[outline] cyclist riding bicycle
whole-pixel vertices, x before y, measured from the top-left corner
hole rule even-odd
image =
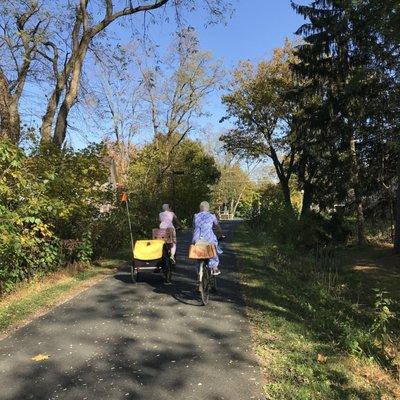
[[[201,241],[210,243],[215,245],[217,250],[217,255],[209,260],[208,265],[214,276],[222,274],[218,267],[219,265],[219,255],[223,253],[219,246],[218,239],[214,232],[214,228],[217,233],[219,238],[224,238],[221,227],[215,215],[209,212],[209,203],[205,201],[200,203],[200,213],[195,214],[193,223],[194,227],[194,230],[192,242],[194,244]]]
[[[175,214],[170,208],[168,204],[163,204],[162,209],[163,210],[159,215],[160,225],[158,226],[162,229],[170,228],[172,230],[173,234],[172,240],[173,242],[171,249],[171,259],[175,264],[176,245],[177,241],[176,240],[176,231],[175,226],[178,228],[182,228],[182,226]]]

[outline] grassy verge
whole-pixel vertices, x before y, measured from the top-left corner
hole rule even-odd
[[[26,323],[57,305],[62,303],[93,284],[106,275],[110,274],[115,268],[119,266],[122,262],[118,260],[104,260],[95,265],[84,268],[70,268],[50,274],[44,277],[36,278],[30,282],[21,284],[10,294],[0,298],[0,338],[5,335],[11,330]]]
[[[244,288],[258,355],[265,374],[266,381],[264,389],[266,398],[288,400],[333,399],[400,399],[400,388],[394,358],[389,360],[370,329],[376,320],[376,312],[373,308],[372,286],[383,284],[383,289],[398,289],[400,281],[399,274],[379,280],[361,274],[350,261],[356,256],[350,252],[345,254],[340,282],[337,286],[340,290],[332,292],[312,280],[312,261],[307,256],[288,252],[270,243],[259,234],[254,234],[243,225],[236,234],[235,245],[243,271]],[[376,266],[376,262],[368,262],[370,256],[362,256],[363,263]],[[396,324],[391,324],[389,329],[397,329]]]

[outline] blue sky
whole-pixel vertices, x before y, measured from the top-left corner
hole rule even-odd
[[[224,59],[227,67],[232,69],[240,60],[247,59],[258,61],[271,55],[273,49],[282,45],[286,37],[294,38],[294,33],[304,21],[291,7],[290,0],[231,0],[235,10],[231,19],[227,19],[225,24],[220,24],[205,26],[206,14],[205,10],[198,10],[193,13],[186,14],[187,23],[195,28],[199,36],[201,48],[211,51],[215,57]],[[163,45],[173,38],[174,23],[158,25],[157,29],[151,28],[154,38]],[[300,0],[299,3],[310,3],[305,0]]]
[[[274,48],[280,47],[284,42],[286,38],[295,39],[295,32],[304,21],[291,7],[289,0],[238,0],[235,4],[235,11],[231,19],[227,21],[226,25],[222,24],[204,27],[204,16],[201,12],[193,15],[190,21],[198,33],[201,47],[212,52],[215,58],[224,60],[225,68],[231,70],[242,60],[249,60],[256,62],[270,57]],[[224,114],[224,109],[220,101],[221,93],[215,93],[209,101],[208,109],[210,113],[209,122],[215,132],[224,128],[218,122]]]
[[[199,38],[201,49],[211,51],[215,59],[223,61],[225,69],[229,72],[242,60],[249,60],[256,62],[270,57],[274,48],[279,47],[284,43],[285,38],[295,39],[294,33],[304,21],[291,7],[289,0],[231,0],[235,9],[231,19],[227,19],[226,23],[205,26],[206,12],[202,9],[186,15],[187,23],[195,28]],[[224,115],[224,109],[220,100],[222,93],[217,91],[207,100],[206,109],[208,116],[198,122],[205,127],[209,127],[216,134],[226,129],[230,125],[226,123],[220,125],[219,121]],[[153,39],[160,47],[161,52],[169,45],[177,28],[173,22],[165,23],[150,27],[150,34]],[[126,30],[121,36],[126,36],[127,40],[130,33]],[[119,36],[121,31],[117,30]]]
[[[271,55],[273,49],[282,45],[286,37],[293,38],[296,30],[303,23],[303,19],[295,13],[292,9],[288,0],[239,0],[236,4],[236,10],[231,20],[227,22],[227,25],[218,25],[209,27],[205,29],[199,19],[203,15],[199,14],[194,16],[192,24],[199,33],[200,41],[203,48],[212,51],[217,58],[222,58],[226,61],[226,66],[231,68],[239,61],[245,59],[249,59],[253,61],[258,61]]]

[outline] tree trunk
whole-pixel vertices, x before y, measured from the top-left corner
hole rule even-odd
[[[300,218],[303,219],[310,213],[312,201],[313,199],[313,189],[311,184],[305,182],[304,186],[304,190],[302,202],[302,206],[301,211]]]
[[[356,212],[357,220],[357,241],[359,245],[364,244],[366,240],[365,233],[365,225],[364,212],[364,208],[360,196],[356,194],[356,198],[357,214]]]
[[[231,215],[233,211],[234,201],[235,200],[231,199],[230,198],[228,210],[230,216]]]
[[[79,83],[81,75],[83,62],[87,52],[90,39],[88,38],[80,43],[80,48],[75,56],[75,60],[74,60],[70,83],[65,95],[65,97],[58,112],[53,139],[53,143],[59,148],[61,148],[66,138],[67,124],[67,120],[70,110],[77,98],[79,89]]]
[[[10,123],[9,132],[10,138],[13,142],[14,143],[18,144],[20,140],[21,134],[21,124],[18,104],[16,100],[14,99],[10,106]]]
[[[58,113],[53,139],[53,143],[59,148],[61,148],[64,142],[66,137],[67,125],[67,120],[69,112],[73,104],[68,101],[64,100],[63,104],[62,104]]]
[[[350,141],[350,149],[352,161],[352,167],[351,171],[352,177],[351,179],[354,193],[354,200],[356,208],[356,221],[357,241],[359,245],[364,244],[366,240],[365,235],[365,226],[364,211],[359,180],[359,171],[358,160],[356,150],[356,144],[353,136]]]
[[[272,158],[276,173],[278,177],[282,192],[284,198],[284,202],[288,210],[294,215],[294,210],[291,199],[291,195],[289,185],[289,181],[291,172],[285,175],[277,154],[271,146],[271,158]]]
[[[53,123],[57,110],[59,102],[63,89],[57,85],[49,101],[45,114],[42,118],[42,124],[40,129],[41,133],[41,143],[50,143],[52,138],[52,127]]]
[[[21,133],[20,120],[18,106],[12,99],[12,103],[4,107],[4,103],[0,105],[0,137],[9,139],[15,144],[19,143]]]
[[[5,138],[9,136],[8,129],[10,125],[10,121],[9,106],[11,100],[10,97],[8,87],[8,82],[1,69],[0,70],[0,137]]]
[[[294,210],[291,199],[291,195],[288,181],[284,179],[280,179],[280,184],[282,191],[284,199],[284,202],[288,210],[294,215]]]
[[[400,254],[400,177],[398,177],[397,191],[396,198],[396,203],[395,222],[395,226],[394,245],[395,253]]]
[[[236,212],[239,205],[242,197],[246,189],[246,186],[245,186],[238,197],[237,201],[235,203],[232,214],[234,217],[236,214]]]
[[[18,100],[10,93],[7,79],[6,78],[1,69],[0,70],[0,138],[7,138],[14,143],[18,143],[20,139],[20,117],[18,107]]]

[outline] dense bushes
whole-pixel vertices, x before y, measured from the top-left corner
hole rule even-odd
[[[302,206],[295,201],[292,202],[299,207],[293,211],[288,209],[284,201],[279,185],[269,184],[260,190],[259,197],[259,204],[254,206],[251,222],[257,228],[264,231],[276,242],[302,248],[312,249],[318,244],[346,243],[350,237],[352,232],[350,228],[351,224],[347,221],[346,217],[339,212],[325,213],[311,211],[305,216],[299,218],[299,210]]]
[[[75,152],[67,150],[62,152],[49,148],[45,149],[37,147],[28,155],[4,139],[0,144],[0,216],[0,294],[7,292],[19,281],[54,270],[67,263],[76,262],[87,262],[91,260],[95,252],[102,253],[102,246],[110,244],[104,240],[104,232],[116,225],[111,212],[115,199],[108,185],[108,167],[104,161],[104,151],[101,145],[89,147],[81,151]],[[114,233],[114,238],[122,237]]]
[[[3,141],[0,144],[0,166],[1,170],[0,193],[0,216],[1,220],[0,229],[0,255],[1,259],[0,276],[0,291],[4,292],[10,289],[14,283],[22,279],[32,276],[35,272],[56,267],[60,243],[51,226],[43,217],[53,212],[53,206],[47,197],[43,196],[47,182],[43,181],[33,180],[30,172],[25,163],[26,160],[22,152],[7,142]]]

